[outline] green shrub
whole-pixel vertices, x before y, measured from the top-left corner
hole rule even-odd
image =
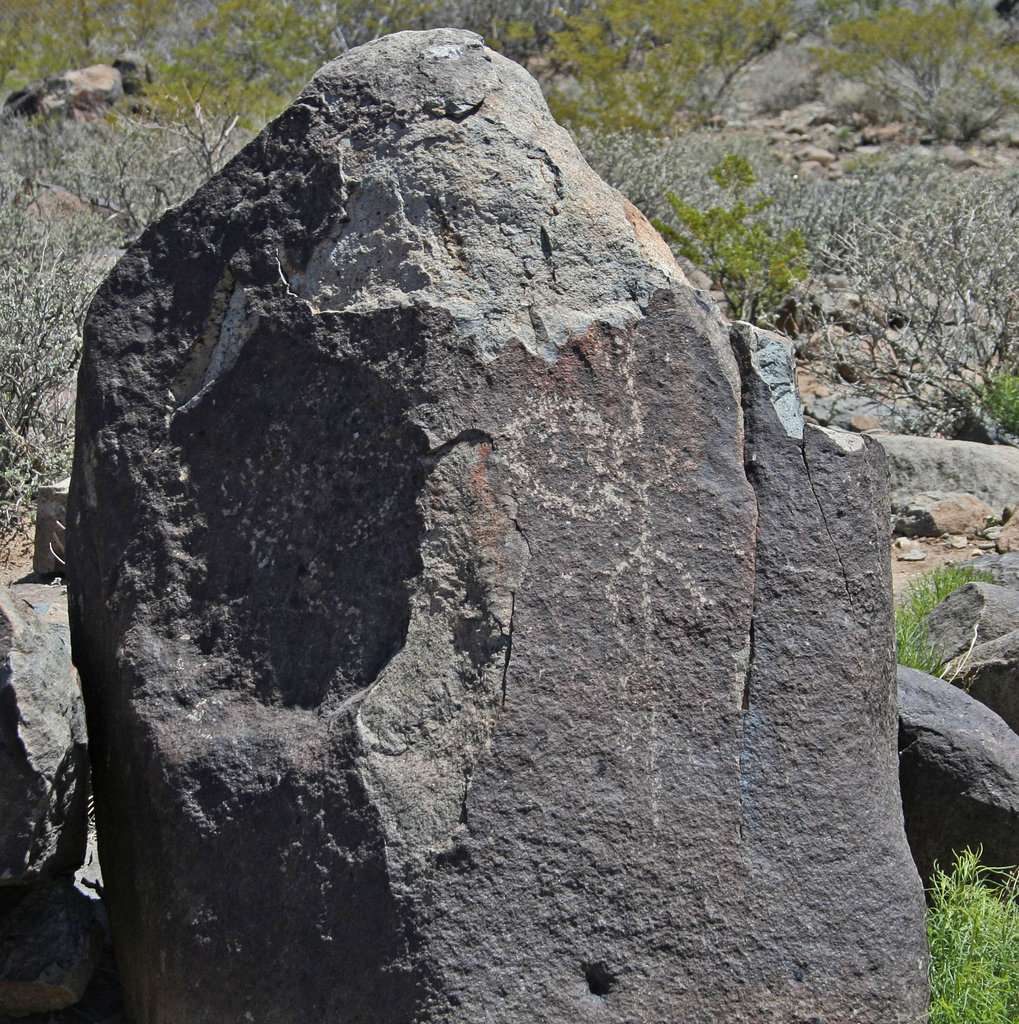
[[[655,225],[683,256],[705,271],[720,286],[733,317],[757,323],[773,312],[795,284],[807,275],[805,238],[798,229],[777,235],[760,216],[775,201],[753,189],[759,181],[746,158],[730,152],[709,172],[715,183],[729,198],[729,203],[701,210],[670,192],[667,198],[681,230],[657,220]]]
[[[931,1013],[930,1024],[1016,1024],[1019,1020],[1019,904],[1015,903],[1019,888],[1014,868],[991,868],[980,865],[980,850],[957,853],[951,872],[936,869],[928,893],[927,931],[930,948]]]
[[[1019,437],[1019,376],[1009,373],[994,375],[984,386],[981,393],[981,407],[1010,434]]]
[[[994,582],[989,574],[969,566],[949,564],[930,570],[911,583],[895,613],[895,634],[898,664],[939,676],[945,659],[929,644],[924,623],[926,617],[938,603],[954,591],[971,582]]]
[[[1019,68],[1019,49],[1009,42],[1004,28],[988,7],[953,3],[922,3],[918,9],[898,5],[888,6],[836,25],[830,31],[831,46],[814,49],[815,55],[823,68],[839,76],[862,83],[885,101],[891,114],[920,125],[942,137],[968,140],[999,121],[1019,103],[1016,73]]]
[[[636,128],[668,132],[713,115],[738,74],[785,38],[792,28],[795,8],[793,0],[692,0],[682,3],[658,3],[653,0],[606,0],[565,19],[566,29],[555,34],[551,60],[573,77],[568,83],[557,85],[548,98],[555,117],[575,128],[585,126],[609,130]]]

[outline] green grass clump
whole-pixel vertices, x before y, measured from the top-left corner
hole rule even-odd
[[[989,868],[980,864],[980,849],[957,852],[951,873],[936,869],[928,892],[929,902],[927,929],[930,951],[931,1010],[930,1024],[1017,1024],[1019,1020],[1019,907],[1015,900],[1019,885],[1013,868]]]
[[[941,600],[967,583],[976,582],[994,582],[989,574],[966,565],[944,565],[927,572],[911,583],[900,606],[895,610],[895,634],[898,663],[934,675],[940,675],[944,660],[939,652],[929,644],[924,623],[926,617]]]
[[[1011,434],[1019,436],[1019,376],[1004,374],[994,377],[986,384],[982,392],[981,403],[986,411]]]

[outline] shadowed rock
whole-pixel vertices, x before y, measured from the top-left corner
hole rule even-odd
[[[667,248],[640,215],[590,171],[523,71],[464,32],[440,30],[382,38],[323,68],[295,104],[186,205],[170,214],[127,253],[95,299],[86,330],[71,503],[72,625],[92,731],[100,844],[110,915],[130,1009],[141,1024],[255,1022],[473,1022],[915,1020],[926,1006],[922,897],[905,843],[896,788],[886,516],[850,512],[847,489],[885,506],[883,461],[869,446],[819,431],[791,437],[777,349],[727,330],[712,303],[686,285]]]
[[[929,880],[935,864],[947,871],[952,867],[954,852],[982,846],[982,862],[991,865],[1013,865],[1019,862],[1019,737],[992,710],[947,681],[900,666],[898,672],[900,727],[900,780],[907,833],[914,859],[924,879]]]

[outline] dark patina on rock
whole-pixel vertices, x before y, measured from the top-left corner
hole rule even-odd
[[[510,1022],[914,1021],[925,1006],[922,898],[903,835],[897,796],[887,580],[877,514],[851,515],[840,490],[881,491],[881,461],[826,436],[790,439],[744,345],[740,367],[713,303],[687,286],[660,237],[587,167],[525,73],[466,32],[391,35],[325,66],[294,105],[193,199],[147,232],[122,260],[96,298],[87,324],[70,513],[73,644],[86,689],[106,893],[129,1005],[140,1024]],[[781,545],[796,545],[788,563],[812,579],[801,586],[787,575]]]

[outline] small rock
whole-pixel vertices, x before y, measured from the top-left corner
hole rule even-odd
[[[1000,537],[1002,530],[1002,526],[992,526],[986,528],[980,532],[980,536],[989,541],[994,542]]]
[[[998,531],[997,535],[994,539],[998,551],[1003,554],[1014,551],[1019,551],[1019,516],[1013,515]]]
[[[967,546],[969,542],[967,536],[963,535],[954,535],[949,537],[948,546],[954,549],[961,549]]]
[[[821,166],[826,167],[834,163],[836,159],[836,155],[823,147],[813,145],[801,148],[796,154],[802,161],[820,164]]]
[[[877,417],[869,415],[857,415],[850,418],[850,423],[855,431],[862,433],[872,430],[876,430],[881,429],[882,425],[880,420]]]
[[[825,173],[825,165],[815,160],[807,160],[802,162],[798,165],[797,172],[798,176],[803,177],[823,177]]]
[[[943,534],[958,535],[975,533],[984,527],[988,518],[994,518],[994,513],[988,505],[972,494],[953,492],[924,492],[893,502],[893,512],[896,516],[894,527],[896,533],[917,536],[939,536]]]
[[[70,478],[56,484],[39,488],[37,499],[33,571],[41,575],[61,575],[64,571],[66,507]]]
[[[711,278],[701,270],[695,268],[685,272],[689,284],[693,287],[700,290],[711,290],[713,283]]]
[[[910,562],[916,562],[924,560],[928,557],[925,551],[915,549],[903,553],[897,556],[897,561]]]

